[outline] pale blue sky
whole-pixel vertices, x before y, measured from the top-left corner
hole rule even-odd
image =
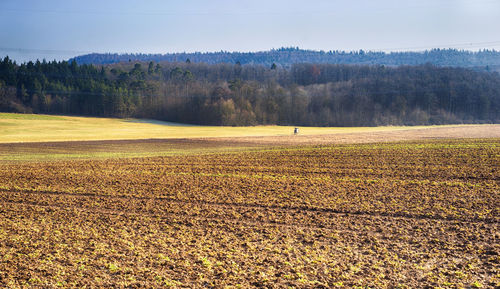
[[[43,0],[0,0],[0,57],[8,55],[18,61],[41,59],[66,59],[73,56],[92,52],[145,53],[155,53],[209,51],[258,51],[290,46],[318,50],[421,50],[433,48],[454,48],[474,50],[484,48],[500,50],[500,0],[417,0],[413,1],[397,0],[264,0],[162,0],[112,0]]]

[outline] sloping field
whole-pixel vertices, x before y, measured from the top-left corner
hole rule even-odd
[[[299,135],[292,135],[293,127],[277,126],[237,127],[218,127],[192,126],[154,121],[93,118],[14,114],[0,113],[0,161],[34,161],[45,160],[144,157],[242,151],[246,150],[289,149],[299,146],[319,146],[335,144],[353,144],[438,139],[500,138],[500,125],[495,124],[485,125],[460,125],[413,127],[373,127],[351,128],[327,128],[301,127]]]
[[[83,287],[146,288],[170,287],[179,288],[492,288],[500,286],[500,202],[500,139],[478,140],[439,140],[397,143],[308,147],[251,152],[220,153],[126,159],[80,160],[48,162],[0,162],[0,287],[13,288],[40,287],[79,288]]]
[[[186,138],[237,137],[269,137],[292,136],[294,127],[284,126],[227,127],[209,126],[194,126],[157,121],[151,121],[145,120],[78,117],[43,115],[0,113],[0,143],[27,142],[81,141],[98,140],[163,139]],[[370,127],[342,128],[300,127],[300,136],[337,134],[393,132],[426,129],[430,127],[416,127]],[[460,127],[469,128],[475,126],[439,126],[439,128],[455,128]],[[495,128],[500,128],[500,125]]]

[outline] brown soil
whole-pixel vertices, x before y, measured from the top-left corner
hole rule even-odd
[[[477,140],[437,140],[398,144],[310,147],[302,149],[143,158],[44,162],[0,163],[0,287],[11,288],[41,287],[89,288],[239,288],[494,288],[499,286],[500,240],[500,145],[497,139]],[[185,145],[184,141],[177,141],[176,145]]]

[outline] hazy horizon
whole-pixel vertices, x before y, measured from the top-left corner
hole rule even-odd
[[[0,57],[7,55],[18,62],[40,59],[61,60],[89,53],[137,53],[154,54],[228,51],[247,52],[265,51],[285,47],[298,47],[305,50],[374,51],[421,51],[436,48],[477,51],[481,49],[500,50],[500,37],[497,32],[500,22],[500,1],[486,0],[425,0],[414,3],[404,3],[394,0],[370,1],[366,0],[344,1],[315,0],[305,3],[301,1],[234,1],[220,0],[207,2],[194,0],[182,1],[148,1],[146,6],[143,1],[87,1],[83,3],[72,1],[52,0],[43,2],[4,0],[0,5],[0,38]]]

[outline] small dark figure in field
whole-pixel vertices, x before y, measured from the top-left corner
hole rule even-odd
[[[299,129],[298,128],[294,128],[294,135],[297,135],[299,133]]]

